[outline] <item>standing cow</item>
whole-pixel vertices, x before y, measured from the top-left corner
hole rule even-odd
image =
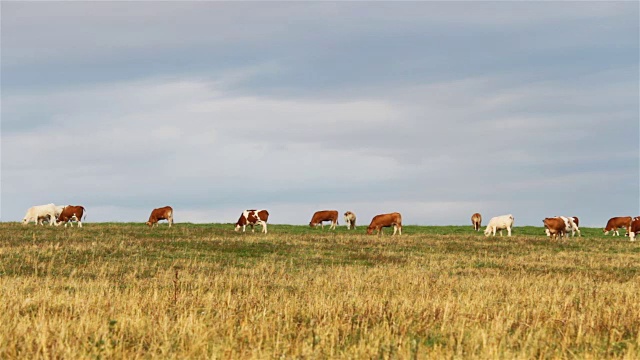
[[[63,223],[66,228],[69,222],[72,228],[73,226],[73,220],[77,221],[78,227],[82,227],[83,214],[86,218],[85,208],[82,206],[77,206],[69,205],[64,207],[60,214],[57,217],[55,225],[58,226]]]
[[[581,235],[580,230],[576,221],[579,221],[577,217],[556,216],[552,218],[554,218],[561,219],[565,225],[564,235],[567,236],[570,231],[571,233],[571,237],[575,236],[576,231],[580,237]],[[551,236],[549,229],[545,229],[547,236]]]
[[[344,213],[344,220],[346,224],[348,230],[351,229],[356,229],[356,214],[350,211],[348,211]]]
[[[630,226],[629,237],[630,237],[630,241],[635,241],[636,236],[640,231],[640,216],[639,216],[632,219],[632,222]]]
[[[509,214],[508,215],[504,215],[496,217],[491,218],[484,232],[485,236],[493,235],[494,236],[496,235],[496,231],[499,230],[500,232],[500,236],[502,236],[502,230],[506,229],[508,233],[508,236],[511,236],[511,230],[513,226],[514,220],[513,215]]]
[[[618,228],[625,228],[626,232],[625,237],[629,232],[632,219],[629,215],[625,217],[614,217],[608,220],[606,227],[603,230],[604,235],[607,235],[612,230],[612,236],[619,236]]]
[[[245,232],[247,225],[251,226],[252,232],[254,232],[254,225],[259,224],[262,226],[262,232],[266,234],[267,232],[267,222],[269,215],[268,210],[245,210],[241,215],[239,219],[235,225],[235,231],[239,231],[240,228],[242,228],[242,232]]]
[[[322,211],[318,211],[314,213],[311,220],[309,224],[310,227],[316,227],[319,223],[323,229],[324,226],[323,221],[330,221],[330,229],[336,230],[335,229],[338,222],[338,211],[334,210],[324,210]]]
[[[165,206],[165,207],[153,209],[151,213],[149,219],[146,223],[149,227],[153,227],[154,225],[159,226],[158,222],[161,220],[167,220],[170,228],[173,223],[173,209],[169,206]]]
[[[480,231],[482,221],[482,217],[480,213],[474,213],[471,217],[471,221],[475,231]]]
[[[379,236],[383,234],[383,228],[393,226],[394,230],[393,235],[395,235],[398,231],[400,236],[402,233],[402,217],[400,213],[396,212],[392,213],[376,215],[373,219],[367,229],[367,234],[371,235],[376,230]]]
[[[556,239],[559,237],[561,238],[567,234],[567,222],[559,217],[554,217],[552,218],[544,218],[543,222],[547,235],[552,239]]]
[[[38,224],[42,225],[42,220],[48,219],[50,227],[55,222],[56,216],[56,206],[52,203],[49,204],[34,206],[28,209],[22,221],[23,225],[25,225],[34,220],[36,227]]]

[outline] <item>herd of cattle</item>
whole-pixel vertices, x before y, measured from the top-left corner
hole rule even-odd
[[[53,204],[48,204],[30,207],[22,221],[25,225],[33,221],[37,225],[43,225],[44,221],[48,221],[50,225],[63,225],[78,223],[78,227],[82,227],[82,220],[87,217],[85,207],[69,205],[57,206]],[[578,217],[571,217],[558,216],[544,219],[543,224],[547,235],[553,239],[566,237],[570,231],[571,236],[581,236]],[[615,236],[620,236],[618,228],[625,228],[626,232],[625,236],[629,236],[631,241],[635,241],[636,234],[640,232],[640,217],[627,217],[614,217],[609,220],[603,231],[606,236],[610,231]],[[402,233],[402,217],[399,212],[375,215],[367,229],[367,234],[376,233],[381,236],[384,227],[394,227],[393,235]],[[261,225],[263,233],[267,234],[267,222],[270,213],[266,210],[244,210],[235,225],[235,231],[245,231],[248,225],[254,232],[254,225]],[[484,232],[485,236],[495,235],[498,230],[502,236],[503,230],[507,230],[507,235],[511,236],[514,219],[513,215],[509,214],[491,218]],[[338,224],[339,214],[337,210],[323,210],[314,213],[310,222],[310,227],[315,227],[319,225],[324,229],[324,222],[330,222],[330,229],[335,229]],[[173,209],[169,206],[153,209],[146,224],[152,227],[162,220],[167,220],[170,228],[173,223]],[[348,210],[344,215],[344,220],[348,229],[356,229],[356,214]],[[480,213],[475,213],[470,217],[474,230],[480,231],[482,224],[482,217]]]

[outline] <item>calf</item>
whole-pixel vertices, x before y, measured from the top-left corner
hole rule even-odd
[[[637,235],[640,231],[640,216],[634,218],[633,219],[631,223],[629,233],[630,241],[635,241],[636,234]]]
[[[472,224],[474,228],[475,231],[479,231],[481,227],[482,217],[480,213],[474,213],[471,218]]]
[[[161,208],[157,208],[152,211],[148,221],[145,223],[152,228],[155,224],[157,227],[160,220],[167,220],[170,228],[172,226],[173,220],[173,210],[171,206],[166,206]]]
[[[395,212],[393,213],[383,214],[377,215],[373,218],[370,224],[367,229],[367,234],[371,235],[375,229],[380,237],[383,233],[382,228],[394,226],[393,236],[398,232],[400,236],[402,233],[402,218],[401,213]]]
[[[251,226],[252,232],[254,232],[254,225],[259,223],[262,227],[262,232],[267,233],[267,222],[269,214],[267,210],[245,210],[241,215],[239,219],[235,225],[235,231],[238,231],[241,226],[244,233],[247,225]]]
[[[543,221],[544,226],[548,236],[552,239],[557,239],[559,235],[561,239],[564,236],[566,236],[567,228],[567,223],[562,218],[558,217],[552,218],[545,218]]]
[[[625,228],[627,232],[625,236],[629,233],[629,229],[632,221],[632,219],[629,215],[625,217],[614,217],[608,220],[606,227],[603,230],[604,235],[607,235],[611,231],[613,232],[612,236],[619,236],[618,228]]]
[[[28,209],[26,214],[22,221],[23,225],[25,225],[34,220],[36,226],[39,224],[42,225],[42,220],[49,219],[49,225],[52,226],[56,218],[56,207],[53,203],[49,203],[51,204],[34,206]]]
[[[323,229],[323,221],[330,221],[331,225],[330,224],[330,229],[335,229],[338,222],[338,211],[334,210],[325,210],[321,211],[318,211],[314,213],[310,222],[310,227],[316,227],[319,223]]]
[[[350,211],[348,211],[344,213],[344,220],[347,226],[347,229],[356,229],[356,214]]]
[[[485,236],[489,236],[491,234],[495,236],[497,230],[500,230],[500,234],[502,237],[502,230],[506,229],[508,233],[508,236],[511,236],[511,230],[513,226],[514,220],[513,215],[509,214],[508,215],[504,215],[496,217],[492,217],[484,232]]]
[[[78,221],[78,227],[82,227],[82,220],[84,214],[86,218],[85,209],[83,206],[75,206],[69,205],[64,207],[60,214],[57,217],[55,225],[58,226],[63,223],[66,228],[68,222],[73,226],[73,220]]]

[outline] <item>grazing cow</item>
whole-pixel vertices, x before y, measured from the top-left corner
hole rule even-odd
[[[618,228],[624,227],[627,232],[625,236],[629,233],[629,229],[632,221],[632,219],[629,215],[625,217],[614,217],[608,220],[606,227],[603,230],[604,235],[607,235],[611,231],[613,232],[612,236],[619,236]]]
[[[398,231],[400,236],[402,233],[402,217],[400,213],[396,212],[392,213],[376,215],[373,219],[367,229],[367,234],[371,235],[375,229],[380,237],[383,233],[383,228],[393,226],[394,230],[393,235],[395,235]]]
[[[579,226],[579,218],[574,216],[575,217],[571,217],[571,220],[572,218],[576,226]]]
[[[480,213],[474,213],[471,218],[472,224],[474,228],[475,231],[479,231],[481,227],[482,217]]]
[[[575,236],[576,231],[580,237],[581,233],[577,223],[576,222],[577,217],[572,217],[556,216],[553,218],[557,218],[562,219],[565,224],[565,236],[569,236],[567,235],[570,231],[573,238],[573,236]],[[547,229],[545,229],[547,236],[550,236],[550,231]]]
[[[508,236],[511,236],[511,230],[513,226],[514,220],[513,215],[509,214],[508,215],[504,215],[496,217],[491,218],[484,232],[485,236],[489,236],[491,234],[495,236],[497,230],[500,230],[500,236],[502,236],[502,230],[506,229],[508,233]]]
[[[145,224],[153,228],[154,225],[159,226],[158,222],[161,220],[167,220],[170,228],[173,223],[173,215],[174,213],[172,207],[168,206],[163,207],[152,210],[149,219]]]
[[[356,229],[356,214],[350,211],[348,211],[344,213],[344,220],[347,226],[347,229]]]
[[[56,218],[56,206],[52,203],[45,205],[40,205],[29,208],[22,221],[23,225],[25,225],[34,220],[36,226],[39,224],[42,225],[42,220],[49,219],[49,225],[52,226]]]
[[[553,239],[561,238],[567,234],[567,222],[559,217],[554,217],[552,218],[545,218],[543,221],[544,226],[548,236],[549,236]]]
[[[267,210],[245,210],[241,215],[239,219],[235,225],[235,231],[238,231],[241,226],[244,233],[247,225],[251,226],[252,232],[254,232],[254,225],[259,224],[262,226],[262,232],[267,233],[267,222],[269,214]]]
[[[335,229],[338,222],[338,210],[324,210],[315,212],[309,224],[311,228],[312,227],[316,227],[319,223],[323,229],[323,221],[330,221],[331,225],[330,224],[330,229]]]
[[[50,223],[56,223],[51,219],[50,215],[46,214],[47,215],[38,216],[38,219],[37,224],[42,225],[44,225],[44,221],[46,221]],[[61,205],[59,206],[55,206],[55,214],[56,220],[58,216],[59,216],[63,209],[66,205]]]
[[[83,214],[86,218],[85,208],[82,206],[75,206],[69,205],[65,207],[57,217],[55,225],[58,226],[63,223],[64,223],[65,228],[69,222],[72,228],[73,222],[74,220],[78,222],[78,227],[82,227]]]
[[[630,241],[635,241],[635,238],[638,233],[640,233],[640,216],[633,218],[632,222],[630,226],[630,230],[629,233]]]

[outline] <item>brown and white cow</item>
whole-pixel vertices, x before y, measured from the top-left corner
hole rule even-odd
[[[389,227],[393,226],[394,230],[393,235],[395,235],[398,231],[400,236],[402,233],[402,217],[400,213],[394,212],[395,213],[382,214],[374,216],[370,224],[367,229],[367,234],[372,235],[374,230],[377,231],[378,235],[383,235],[383,227]]]
[[[73,220],[77,221],[78,227],[82,227],[83,214],[86,218],[85,208],[83,206],[79,206],[67,205],[62,209],[61,213],[57,217],[55,225],[58,226],[63,223],[64,223],[65,228],[69,222],[71,227],[73,227]]]
[[[235,225],[235,231],[238,231],[242,226],[242,231],[245,232],[247,225],[251,226],[252,232],[254,232],[254,225],[259,224],[262,226],[262,232],[266,234],[267,232],[267,222],[269,215],[268,210],[245,210],[241,215],[239,219]]]
[[[350,211],[348,211],[344,213],[344,220],[346,224],[348,230],[351,229],[356,229],[356,214]]]
[[[155,224],[157,227],[160,220],[167,220],[170,228],[173,223],[173,209],[169,206],[164,206],[166,207],[157,208],[152,211],[148,221],[145,223],[152,228]]]
[[[614,217],[608,220],[606,227],[603,230],[604,235],[607,235],[611,231],[613,232],[612,236],[619,236],[618,228],[625,228],[627,232],[625,236],[628,234],[632,220],[630,216],[624,217]]]
[[[482,217],[480,213],[474,213],[471,217],[472,224],[473,226],[475,231],[480,231],[482,221]]]
[[[559,217],[554,217],[552,218],[545,218],[543,221],[544,226],[547,233],[552,239],[558,239],[558,235],[561,238],[566,235],[567,227],[566,221]]]
[[[555,216],[554,218],[559,218],[563,220],[565,224],[565,234],[567,237],[570,231],[571,233],[571,237],[575,236],[576,231],[580,237],[581,233],[577,223],[576,221],[577,217],[575,217]],[[548,229],[546,229],[547,236],[550,236],[550,233]]]
[[[321,210],[323,211],[318,211],[314,213],[311,220],[309,224],[310,227],[316,227],[319,223],[323,229],[324,226],[323,221],[330,221],[330,229],[335,229],[338,222],[338,210]]]
[[[638,233],[640,233],[640,216],[633,218],[630,227],[629,235],[630,239],[630,241],[635,241],[635,238]]]

